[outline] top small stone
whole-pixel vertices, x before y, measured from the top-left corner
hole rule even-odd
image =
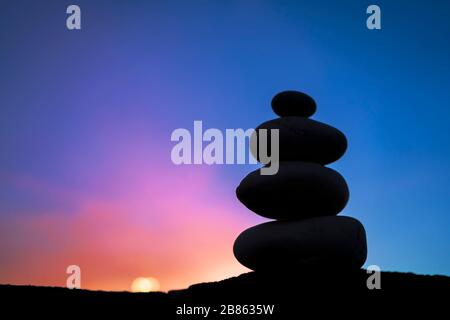
[[[271,103],[273,111],[280,117],[291,116],[298,116],[307,118],[314,114],[316,110],[316,104],[314,100],[308,95],[304,93],[297,91],[283,91],[274,96]]]

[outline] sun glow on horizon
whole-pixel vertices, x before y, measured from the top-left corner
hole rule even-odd
[[[150,292],[154,291],[158,291],[160,290],[160,286],[159,282],[156,278],[150,277],[139,277],[134,280],[133,281],[131,285],[131,291],[137,293]]]

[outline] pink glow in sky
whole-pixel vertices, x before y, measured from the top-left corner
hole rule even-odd
[[[64,163],[76,182],[65,179],[49,179],[18,173],[3,173],[2,177],[8,187],[51,205],[23,207],[19,214],[4,212],[0,217],[0,246],[1,258],[0,283],[65,286],[66,280],[65,267],[73,264],[81,266],[81,288],[109,290],[129,290],[131,282],[137,277],[150,276],[159,279],[162,290],[181,288],[197,282],[218,280],[248,271],[235,260],[232,253],[233,241],[240,232],[253,223],[245,222],[245,209],[235,199],[233,186],[225,187],[216,174],[215,168],[206,166],[177,166],[171,163],[169,154],[171,144],[168,136],[163,148],[149,148],[143,135],[132,137],[128,134],[123,137],[114,136],[111,132],[104,135],[98,134],[90,138],[91,144],[77,150],[78,156],[68,157]],[[240,209],[243,219],[235,219]]]

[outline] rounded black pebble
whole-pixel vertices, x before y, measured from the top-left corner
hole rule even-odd
[[[262,142],[267,142],[268,152],[271,153],[271,147],[270,130],[275,129],[279,129],[279,161],[298,161],[313,162],[323,164],[329,164],[339,159],[345,152],[347,148],[347,140],[344,134],[339,130],[326,124],[310,119],[298,117],[284,117],[275,119],[265,122],[257,127],[251,139],[258,138],[260,129],[266,129],[267,133],[266,137]],[[256,159],[260,160],[255,149],[259,144],[259,142],[251,144],[251,153]]]
[[[349,197],[348,187],[343,177],[336,171],[318,164],[306,162],[279,162],[278,173],[271,175],[262,175],[259,169],[248,174],[241,182],[236,190],[237,197],[247,208],[264,217],[276,219],[299,219],[338,214],[347,204]]]
[[[304,93],[297,91],[283,91],[274,96],[271,103],[274,112],[281,117],[287,116],[291,116],[310,117],[315,113],[316,109],[316,104],[314,100],[308,95]]]
[[[295,221],[274,221],[261,224],[250,228],[242,232],[235,241],[233,249],[234,255],[241,264],[255,271],[266,271],[270,272],[296,270],[307,267],[317,268],[348,269],[354,269],[361,268],[367,258],[367,250],[366,235],[363,225],[356,219],[344,216],[334,216]]]

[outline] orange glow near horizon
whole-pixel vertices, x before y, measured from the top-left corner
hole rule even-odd
[[[9,183],[16,188],[43,198],[58,199],[63,203],[63,209],[57,208],[50,211],[0,215],[0,247],[2,266],[0,273],[0,283],[54,286],[65,286],[67,276],[65,272],[68,265],[78,265],[81,270],[81,289],[128,291],[133,280],[143,275],[150,275],[159,280],[161,291],[185,288],[194,283],[220,280],[249,271],[237,262],[232,253],[233,243],[238,234],[253,223],[245,220],[245,216],[251,216],[234,198],[234,192],[224,192],[210,167],[201,167],[149,168],[143,165],[131,165],[123,172],[117,173],[102,185],[96,186],[101,192],[80,192],[56,186],[35,178],[19,176],[8,176]],[[242,214],[244,220],[235,219],[237,214]]]
[[[134,122],[127,128],[125,121],[120,121],[121,133],[113,126],[98,130],[86,140],[79,152],[61,160],[64,165],[64,176],[40,176],[29,173],[0,171],[0,178],[4,186],[28,202],[14,198],[14,206],[0,206],[0,283],[65,287],[67,278],[66,269],[68,265],[79,265],[81,272],[81,288],[95,290],[128,291],[134,279],[147,275],[158,279],[161,291],[185,288],[195,283],[221,280],[250,271],[237,262],[232,253],[233,242],[241,231],[263,220],[250,212],[236,200],[234,189],[238,181],[231,183],[219,175],[225,167],[216,166],[174,165],[170,159],[171,143],[163,143],[150,146],[148,137],[152,136],[152,141],[167,141],[167,136],[157,137],[159,131],[141,133]]]

